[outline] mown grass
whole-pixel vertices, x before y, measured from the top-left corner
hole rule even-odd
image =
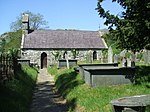
[[[32,91],[35,84],[36,79],[37,77],[37,73],[36,69],[32,68],[28,66],[22,66],[17,72],[17,74],[15,74],[15,78],[12,80],[5,83],[7,84],[3,85],[0,85],[0,112],[29,112],[29,106],[31,101],[32,95]]]
[[[92,88],[85,84],[83,80],[81,79],[79,74],[78,74],[72,69],[60,69],[56,72],[52,74],[55,75],[55,84],[58,91],[67,101],[67,103],[70,109],[69,111],[91,112],[112,112],[110,101],[122,97],[136,95],[146,94],[150,94],[150,89],[149,87],[142,83],[138,83],[135,85],[132,84],[126,85],[111,86],[99,87]],[[52,70],[50,71],[56,70],[55,66],[54,68],[49,68]]]

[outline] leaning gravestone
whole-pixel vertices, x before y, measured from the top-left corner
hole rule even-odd
[[[126,56],[127,50],[124,49],[124,50],[120,52],[120,57],[125,57]]]
[[[127,51],[128,50],[123,49],[125,50],[121,51],[119,55],[120,55],[121,61],[121,66],[124,67],[125,67],[126,60],[126,56],[125,58]]]
[[[111,46],[108,48],[108,63],[113,63],[112,59],[113,57],[113,52]]]

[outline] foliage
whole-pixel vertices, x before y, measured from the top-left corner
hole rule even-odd
[[[29,106],[31,101],[32,93],[33,88],[37,77],[37,71],[34,69],[28,66],[22,66],[21,69],[18,70],[16,76],[17,74],[17,79],[15,79],[11,80],[4,85],[0,85],[0,91],[1,89],[0,96],[0,111],[3,112],[28,112],[29,110]]]
[[[112,35],[109,34],[111,33],[107,33],[102,36],[105,40],[108,46],[111,46],[114,54],[119,54],[121,51],[121,49],[117,47],[117,44],[115,40],[114,40]]]
[[[55,58],[55,60],[56,60],[60,59],[61,55],[61,51],[56,51],[58,50],[51,52],[52,54]]]
[[[46,26],[48,23],[49,22],[45,21],[43,15],[42,15],[39,13],[35,14],[29,11],[26,11],[22,13],[17,17],[17,20],[11,23],[10,28],[10,29],[14,31],[22,29],[22,16],[24,13],[29,14],[29,23],[30,29],[35,30],[36,29],[40,29],[44,27],[46,28]]]
[[[7,33],[6,41],[7,41],[5,45],[4,44],[4,48],[6,52],[10,49],[14,49],[12,48],[16,49],[20,49],[21,43],[22,32],[23,31],[19,30],[15,32],[11,32]]]
[[[136,73],[135,82],[136,84],[149,83],[150,81],[150,66],[137,66],[136,69]]]
[[[13,59],[17,59],[18,58],[18,54],[19,50],[17,49],[12,48],[8,50],[7,54],[13,58]]]
[[[55,78],[55,83],[56,87],[61,94],[62,95],[66,98],[67,102],[68,107],[69,105],[70,111],[74,111],[87,112],[85,111],[92,112],[112,112],[111,107],[110,101],[121,97],[137,95],[146,94],[150,94],[149,87],[144,85],[145,84],[137,85],[130,85],[132,84],[127,85],[109,86],[98,87],[92,88],[85,84],[83,80],[79,77],[81,76],[71,69],[70,70],[66,69],[62,68],[64,69],[60,69],[54,74]],[[56,69],[55,67],[53,68],[53,67],[49,69]]]
[[[112,0],[112,2],[117,2],[121,7],[122,5],[123,10],[121,15],[116,15],[110,14],[110,12],[109,11],[105,11],[101,4],[104,0],[99,0],[96,8],[100,16],[101,17],[106,19],[106,20],[104,24],[108,26],[109,26],[110,32],[110,36],[111,34],[113,38],[118,46],[119,47],[125,49],[134,51],[134,52],[142,49],[148,45],[150,41],[150,32],[149,34],[150,26],[150,17],[149,19],[150,11],[150,1],[148,0],[140,1],[142,0]],[[116,29],[114,31],[114,25]]]
[[[72,49],[71,51],[74,59],[79,55],[79,51],[75,49]]]

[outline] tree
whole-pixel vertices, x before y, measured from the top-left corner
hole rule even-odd
[[[105,11],[101,4],[104,0],[99,0],[97,6],[96,10],[97,10],[100,16],[101,17],[106,19],[105,23],[103,24],[107,25],[110,31],[110,33],[111,37],[115,40],[118,46],[119,47],[124,49],[131,50],[135,52],[140,50],[148,46],[149,46],[150,42],[150,32],[149,34],[150,28],[150,16],[149,18],[150,12],[150,1],[148,0],[112,0],[112,2],[116,2],[122,6],[124,10],[122,11],[121,15],[116,15],[110,14],[110,12],[109,11]],[[114,27],[115,25],[115,29]]]
[[[29,23],[30,29],[34,30],[37,29],[47,28],[47,26],[48,22],[44,20],[43,14],[42,16],[40,13],[35,14],[31,12],[27,11],[25,11],[25,12],[20,14],[17,18],[18,19],[10,24],[10,29],[14,31],[16,31],[20,29],[22,29],[22,16],[24,13],[29,14]]]

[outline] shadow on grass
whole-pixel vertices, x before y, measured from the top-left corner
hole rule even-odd
[[[64,73],[62,74],[57,77],[55,84],[59,93],[65,98],[69,93],[70,92],[76,87],[84,83],[85,82],[81,79],[79,77],[77,73],[73,71],[66,73]],[[75,108],[76,106],[76,100],[74,97],[72,100],[71,98],[68,102],[67,100],[67,105],[72,112]]]
[[[149,83],[150,81],[150,66],[137,66],[136,69],[135,84]]]
[[[57,88],[59,93],[64,97],[66,97],[67,94],[73,89],[79,85],[83,84],[84,82],[81,80],[77,79],[78,74],[75,72],[68,72],[70,73],[66,73],[62,74],[59,76],[58,77],[55,83],[55,84]]]
[[[32,94],[32,90],[34,86],[35,80],[32,79],[27,73],[28,72],[26,72],[20,68],[16,71],[15,78],[11,80],[6,82],[4,85],[0,85],[0,112],[28,112],[29,106],[31,100]]]

